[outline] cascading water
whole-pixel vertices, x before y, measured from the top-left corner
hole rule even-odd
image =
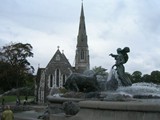
[[[114,96],[115,94],[118,95],[126,96],[126,95],[131,97],[132,98],[160,98],[160,85],[158,85],[151,83],[144,83],[146,82],[140,83],[135,83],[130,86],[122,86],[122,85],[121,81],[118,77],[117,71],[116,70],[112,68],[105,83],[106,84],[106,88],[104,94],[106,94],[106,96]]]
[[[119,78],[118,79],[117,71],[114,69],[112,67],[108,75],[107,82],[111,81],[114,76],[115,79],[118,83],[119,88],[121,85],[122,87],[122,84]]]
[[[105,85],[105,90],[107,91],[108,90],[112,90],[110,91],[118,89],[118,87],[122,86],[121,80],[118,78],[118,75],[116,70],[112,68],[110,71],[110,72],[107,79],[106,78]]]
[[[130,94],[134,97],[137,97],[135,96],[142,98],[140,97],[144,98],[142,97],[151,98],[160,98],[160,85],[158,85],[151,83],[137,83],[133,84],[131,85],[133,86],[123,87],[122,86],[120,87],[115,91],[120,92],[121,92],[125,93]]]

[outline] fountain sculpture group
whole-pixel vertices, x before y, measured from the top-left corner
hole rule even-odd
[[[126,76],[125,71],[124,64],[128,61],[128,57],[127,53],[131,51],[130,50],[129,47],[124,47],[123,49],[119,48],[117,50],[117,54],[110,54],[110,56],[114,57],[116,61],[117,62],[113,65],[109,76],[105,83],[105,90],[116,90],[120,85],[123,86],[130,86],[132,85],[131,81],[127,75]],[[78,92],[93,92],[97,91],[101,89],[98,85],[98,82],[96,77],[97,73],[93,74],[93,76],[87,76],[83,74],[73,73],[68,78],[64,86],[67,90]]]
[[[105,81],[103,81],[104,88],[103,89],[99,86],[99,82],[97,79],[97,74],[99,73],[94,73],[90,76],[83,74],[74,73],[69,76],[64,86],[64,87],[69,91],[57,98],[53,96],[48,96],[48,101],[53,105],[50,105],[50,108],[57,108],[57,103],[59,107],[67,116],[71,114],[71,117],[67,117],[62,115],[58,116],[57,115],[56,111],[52,111],[53,114],[50,114],[50,119],[54,118],[57,120],[65,119],[68,120],[96,120],[98,119],[103,120],[107,119],[114,120],[122,120],[133,119],[131,118],[138,120],[150,120],[151,117],[152,119],[153,120],[158,120],[160,116],[160,105],[152,102],[153,103],[146,104],[145,102],[134,99],[133,95],[136,96],[137,94],[136,93],[132,94],[128,92],[128,94],[126,91],[128,90],[132,91],[132,92],[137,90],[137,88],[132,85],[131,81],[127,75],[126,76],[124,64],[128,61],[128,54],[130,51],[129,47],[124,47],[123,49],[119,48],[117,50],[117,54],[112,54],[111,52],[110,56],[114,58],[116,62],[115,63],[112,67],[108,77]],[[160,94],[155,94],[153,93],[155,92],[150,92],[149,97],[152,93],[152,98],[154,95],[157,97],[155,98],[160,98]],[[147,89],[149,93],[150,89],[146,87]],[[159,99],[157,99],[157,103],[159,102]],[[156,89],[160,92],[159,88]],[[143,92],[142,94],[138,94],[142,96]],[[125,102],[120,102],[120,101],[124,101]],[[123,90],[126,90],[125,92]]]

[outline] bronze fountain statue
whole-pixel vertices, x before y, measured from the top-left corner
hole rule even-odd
[[[106,90],[115,90],[119,87],[117,86],[131,86],[132,84],[132,83],[128,76],[126,75],[125,70],[124,64],[128,61],[128,57],[129,58],[127,53],[131,51],[130,50],[129,47],[124,47],[123,49],[119,48],[117,50],[117,54],[112,54],[111,52],[110,57],[111,55],[114,59],[115,57],[116,62],[115,63],[112,67],[107,80],[106,83]]]

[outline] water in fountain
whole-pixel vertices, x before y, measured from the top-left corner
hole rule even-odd
[[[136,83],[131,85],[133,86],[123,87],[122,86],[117,89],[116,91],[118,92],[122,92],[132,95],[133,97],[146,98],[160,98],[160,85],[157,85],[152,83],[148,83],[142,82],[144,83]]]
[[[111,81],[114,76],[115,78],[115,79],[118,83],[119,88],[121,85],[122,87],[122,84],[119,78],[118,79],[117,71],[114,69],[112,67],[108,75],[107,82]]]
[[[104,93],[103,91],[103,95],[106,96],[104,97],[110,100],[111,99],[117,99],[118,101],[119,97],[122,98],[126,98],[126,96],[132,98],[142,98],[140,99],[146,98],[144,99],[149,98],[160,98],[160,85],[158,85],[151,83],[135,83],[131,85],[133,86],[122,86],[121,81],[118,77],[117,73],[115,69],[111,69],[107,80],[106,81],[106,89]],[[118,100],[117,98],[118,95]]]
[[[122,85],[120,80],[118,78],[117,71],[116,70],[112,68],[110,71],[110,72],[107,79],[106,78],[105,87],[106,87],[105,90],[108,91],[108,90],[111,91],[116,91],[114,90],[118,89],[118,87]]]

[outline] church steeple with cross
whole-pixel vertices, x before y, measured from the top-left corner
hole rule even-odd
[[[89,70],[90,69],[89,54],[88,46],[87,37],[86,30],[85,19],[83,6],[83,2],[82,0],[81,11],[80,18],[79,29],[77,39],[76,53],[75,60],[75,70],[80,73],[82,73],[86,70]]]
[[[82,1],[80,17],[79,28],[78,32],[76,50],[75,60],[75,64],[74,68],[73,65],[72,67],[64,53],[63,49],[61,53],[60,48],[60,46],[57,46],[57,50],[54,55],[49,62],[45,68],[40,68],[40,65],[38,68],[36,80],[36,101],[42,103],[40,102],[45,102],[47,101],[47,97],[54,89],[55,88],[63,88],[63,86],[65,83],[68,77],[74,72],[82,73],[86,70],[90,70],[89,53],[87,39],[86,29],[84,12],[83,5],[83,0]]]

